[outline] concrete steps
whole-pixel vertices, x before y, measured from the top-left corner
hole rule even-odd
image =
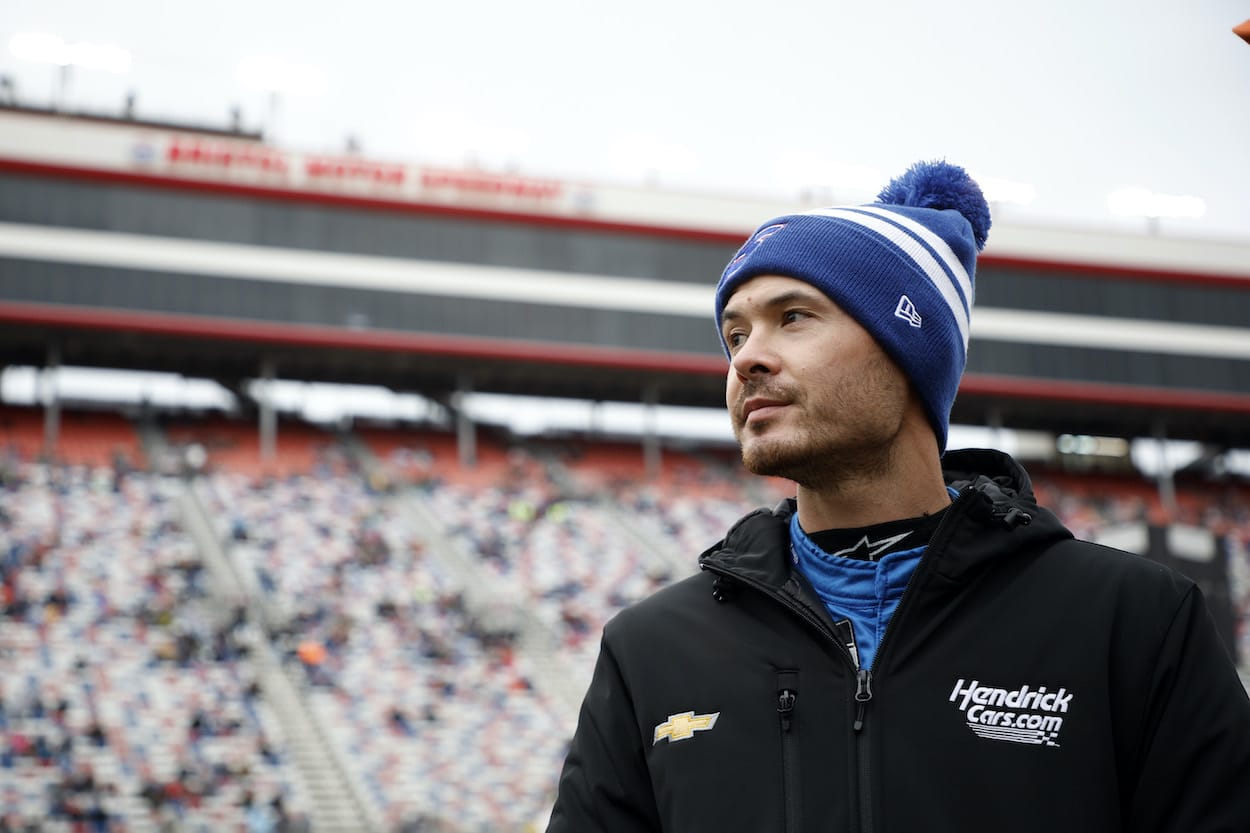
[[[366,798],[362,786],[352,778],[350,768],[302,693],[298,683],[288,675],[271,644],[263,638],[252,648],[249,657],[262,693],[281,726],[284,741],[296,768],[307,789],[310,802],[310,821],[314,833],[373,833],[382,829],[380,816]],[[274,619],[252,576],[247,581],[241,565],[231,560],[219,541],[194,483],[188,482],[182,492],[179,501],[184,526],[195,542],[213,586],[222,594],[223,603],[244,598],[252,621],[264,623]]]

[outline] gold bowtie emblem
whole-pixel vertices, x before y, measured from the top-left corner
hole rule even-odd
[[[692,711],[670,715],[665,722],[659,724],[655,727],[653,745],[666,738],[676,741],[692,738],[695,731],[705,731],[713,728],[720,713],[703,714],[697,715]]]

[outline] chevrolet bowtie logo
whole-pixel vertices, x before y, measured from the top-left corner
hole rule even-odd
[[[655,727],[653,745],[657,744],[661,740],[667,738],[674,742],[691,738],[695,731],[705,731],[713,728],[720,713],[716,713],[696,715],[692,710],[678,714],[670,715],[665,722],[659,724]]]

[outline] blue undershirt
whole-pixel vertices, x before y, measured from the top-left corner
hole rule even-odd
[[[891,552],[875,561],[831,555],[814,543],[802,529],[795,511],[790,520],[791,552],[795,565],[804,573],[836,622],[845,618],[851,622],[860,668],[870,669],[887,626],[899,603],[910,579],[927,548],[927,544],[910,549]],[[958,493],[948,487],[953,499]]]

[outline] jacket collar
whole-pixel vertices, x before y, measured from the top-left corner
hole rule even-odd
[[[943,459],[945,480],[960,493],[930,546],[937,544],[939,560],[933,568],[948,578],[954,579],[992,558],[1004,556],[1005,552],[1040,546],[1072,536],[1053,514],[1037,506],[1027,472],[1010,456],[994,450],[974,449],[948,452]],[[796,510],[794,499],[785,499],[771,509],[760,508],[740,519],[721,541],[700,555],[700,566],[715,567],[780,590],[794,581],[789,553],[789,518]]]

